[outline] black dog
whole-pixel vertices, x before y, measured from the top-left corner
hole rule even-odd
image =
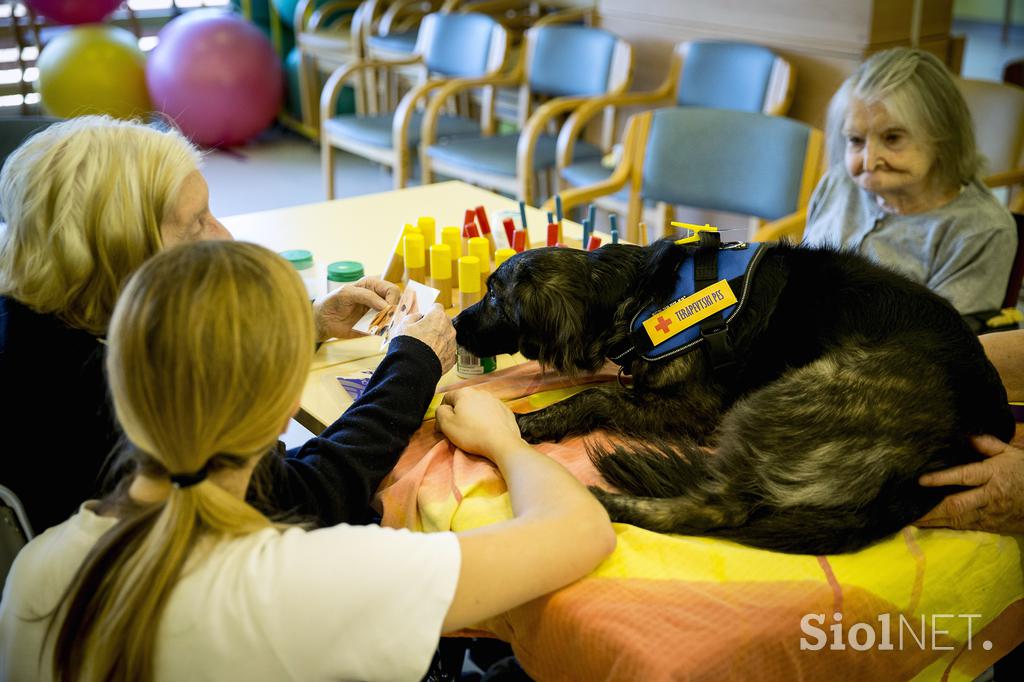
[[[924,514],[952,490],[920,487],[920,474],[979,459],[967,437],[988,432],[1004,440],[1012,436],[1014,424],[1000,380],[978,341],[951,305],[925,288],[851,253],[778,244],[763,247],[755,274],[748,278],[746,297],[725,335],[736,362],[716,370],[707,343],[698,343],[694,351],[655,363],[636,358],[624,363],[632,387],[602,385],[535,413],[518,415],[523,436],[534,443],[602,429],[640,443],[590,452],[603,478],[623,494],[594,490],[615,520],[662,532],[710,535],[772,550],[819,554],[853,551],[892,534]],[[566,373],[596,371],[627,338],[630,322],[645,306],[671,303],[677,270],[693,250],[665,240],[648,247],[609,245],[590,253],[566,248],[531,249],[508,260],[489,279],[486,297],[456,318],[458,343],[480,356],[517,352]]]

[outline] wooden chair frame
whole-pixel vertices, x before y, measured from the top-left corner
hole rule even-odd
[[[423,184],[431,183],[434,172],[509,193],[532,205],[534,197],[534,184],[533,161],[538,138],[556,117],[573,111],[591,100],[591,96],[575,96],[555,97],[542,104],[530,114],[532,95],[525,66],[530,63],[535,48],[536,32],[545,26],[567,20],[574,15],[559,13],[559,17],[529,29],[526,33],[525,46],[514,69],[509,74],[450,82],[440,88],[428,106],[424,117],[420,148],[421,173]],[[437,121],[442,108],[449,98],[471,89],[483,87],[519,87],[519,122],[521,129],[516,155],[516,175],[512,177],[484,173],[430,158],[426,151],[436,142]],[[632,77],[632,47],[620,37],[616,42],[610,66],[608,94],[621,94],[628,88]],[[493,101],[489,106],[493,117]],[[582,11],[577,16],[586,16]]]
[[[601,112],[605,118],[604,132],[614,131],[609,122],[614,120],[617,109],[623,107],[662,107],[675,105],[681,76],[686,60],[695,41],[685,41],[674,45],[666,78],[654,90],[622,93],[595,98],[590,102],[582,106],[569,117],[559,133],[556,160],[558,187],[560,192],[568,187],[561,170],[571,165],[575,143],[591,120]],[[776,54],[769,77],[769,82],[762,110],[766,115],[785,115],[791,106],[795,88],[794,70],[790,62]],[[626,213],[629,206],[610,195],[594,201],[600,208],[614,213]],[[659,202],[657,208],[660,222],[666,227],[673,219],[673,206]],[[607,134],[600,140],[601,147],[607,154],[613,146],[613,135]]]
[[[390,149],[365,144],[358,141],[332,135],[325,125],[321,125],[321,156],[327,199],[334,199],[334,149],[338,148],[393,168],[394,189],[404,188],[408,182],[413,158],[407,143],[412,117],[419,106],[432,104],[431,96],[449,86],[480,79],[430,78],[422,51],[430,36],[421,33],[415,55],[404,59],[386,60],[365,60],[341,67],[331,74],[322,91],[320,101],[320,117],[323,122],[327,121],[334,110],[342,88],[346,82],[370,71],[409,68],[415,69],[417,82],[399,103],[394,112],[392,127],[392,145]],[[493,29],[484,79],[497,77],[505,67],[508,50],[508,33],[497,23]],[[486,104],[481,111],[481,127],[485,134],[493,134],[493,88],[487,88],[484,96]]]
[[[627,122],[624,138],[624,149],[622,158],[610,177],[604,181],[585,187],[573,188],[560,193],[564,212],[576,206],[593,202],[601,198],[618,192],[628,185],[630,196],[627,208],[625,238],[629,241],[642,244],[646,243],[646,234],[640,234],[639,225],[643,220],[643,201],[641,195],[646,150],[654,111],[647,111],[633,115]],[[776,222],[788,220],[802,213],[806,215],[807,204],[821,174],[823,135],[820,130],[811,129],[806,148],[802,179],[797,201],[797,210],[792,214]],[[544,210],[552,210],[554,203],[553,197],[544,204]],[[665,236],[669,236],[668,223],[663,227]]]

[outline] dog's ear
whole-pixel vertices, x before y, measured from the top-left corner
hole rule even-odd
[[[590,363],[582,357],[586,341],[584,337],[586,309],[592,293],[588,285],[586,260],[551,258],[538,262],[523,262],[518,269],[511,313],[519,330],[521,347],[534,348],[541,363],[567,373],[589,368]]]

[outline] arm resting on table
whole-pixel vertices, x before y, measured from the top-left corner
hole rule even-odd
[[[329,526],[344,522],[365,523],[373,517],[368,502],[384,477],[393,467],[414,433],[420,426],[441,374],[441,366],[434,352],[420,341],[407,335],[393,339],[390,348],[372,377],[364,394],[321,434],[283,456],[272,454],[264,457],[257,468],[268,470],[262,474],[268,482],[267,506],[276,511],[314,517],[318,526]]]

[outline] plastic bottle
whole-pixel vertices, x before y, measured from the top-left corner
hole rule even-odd
[[[299,274],[306,287],[310,300],[315,300],[319,293],[319,283],[316,278],[314,266],[313,254],[307,250],[288,250],[279,253],[282,257],[289,261]]]
[[[364,269],[361,263],[353,261],[338,261],[328,265],[327,270],[327,291],[330,292],[336,290],[346,283],[354,282],[360,280],[364,275]]]

